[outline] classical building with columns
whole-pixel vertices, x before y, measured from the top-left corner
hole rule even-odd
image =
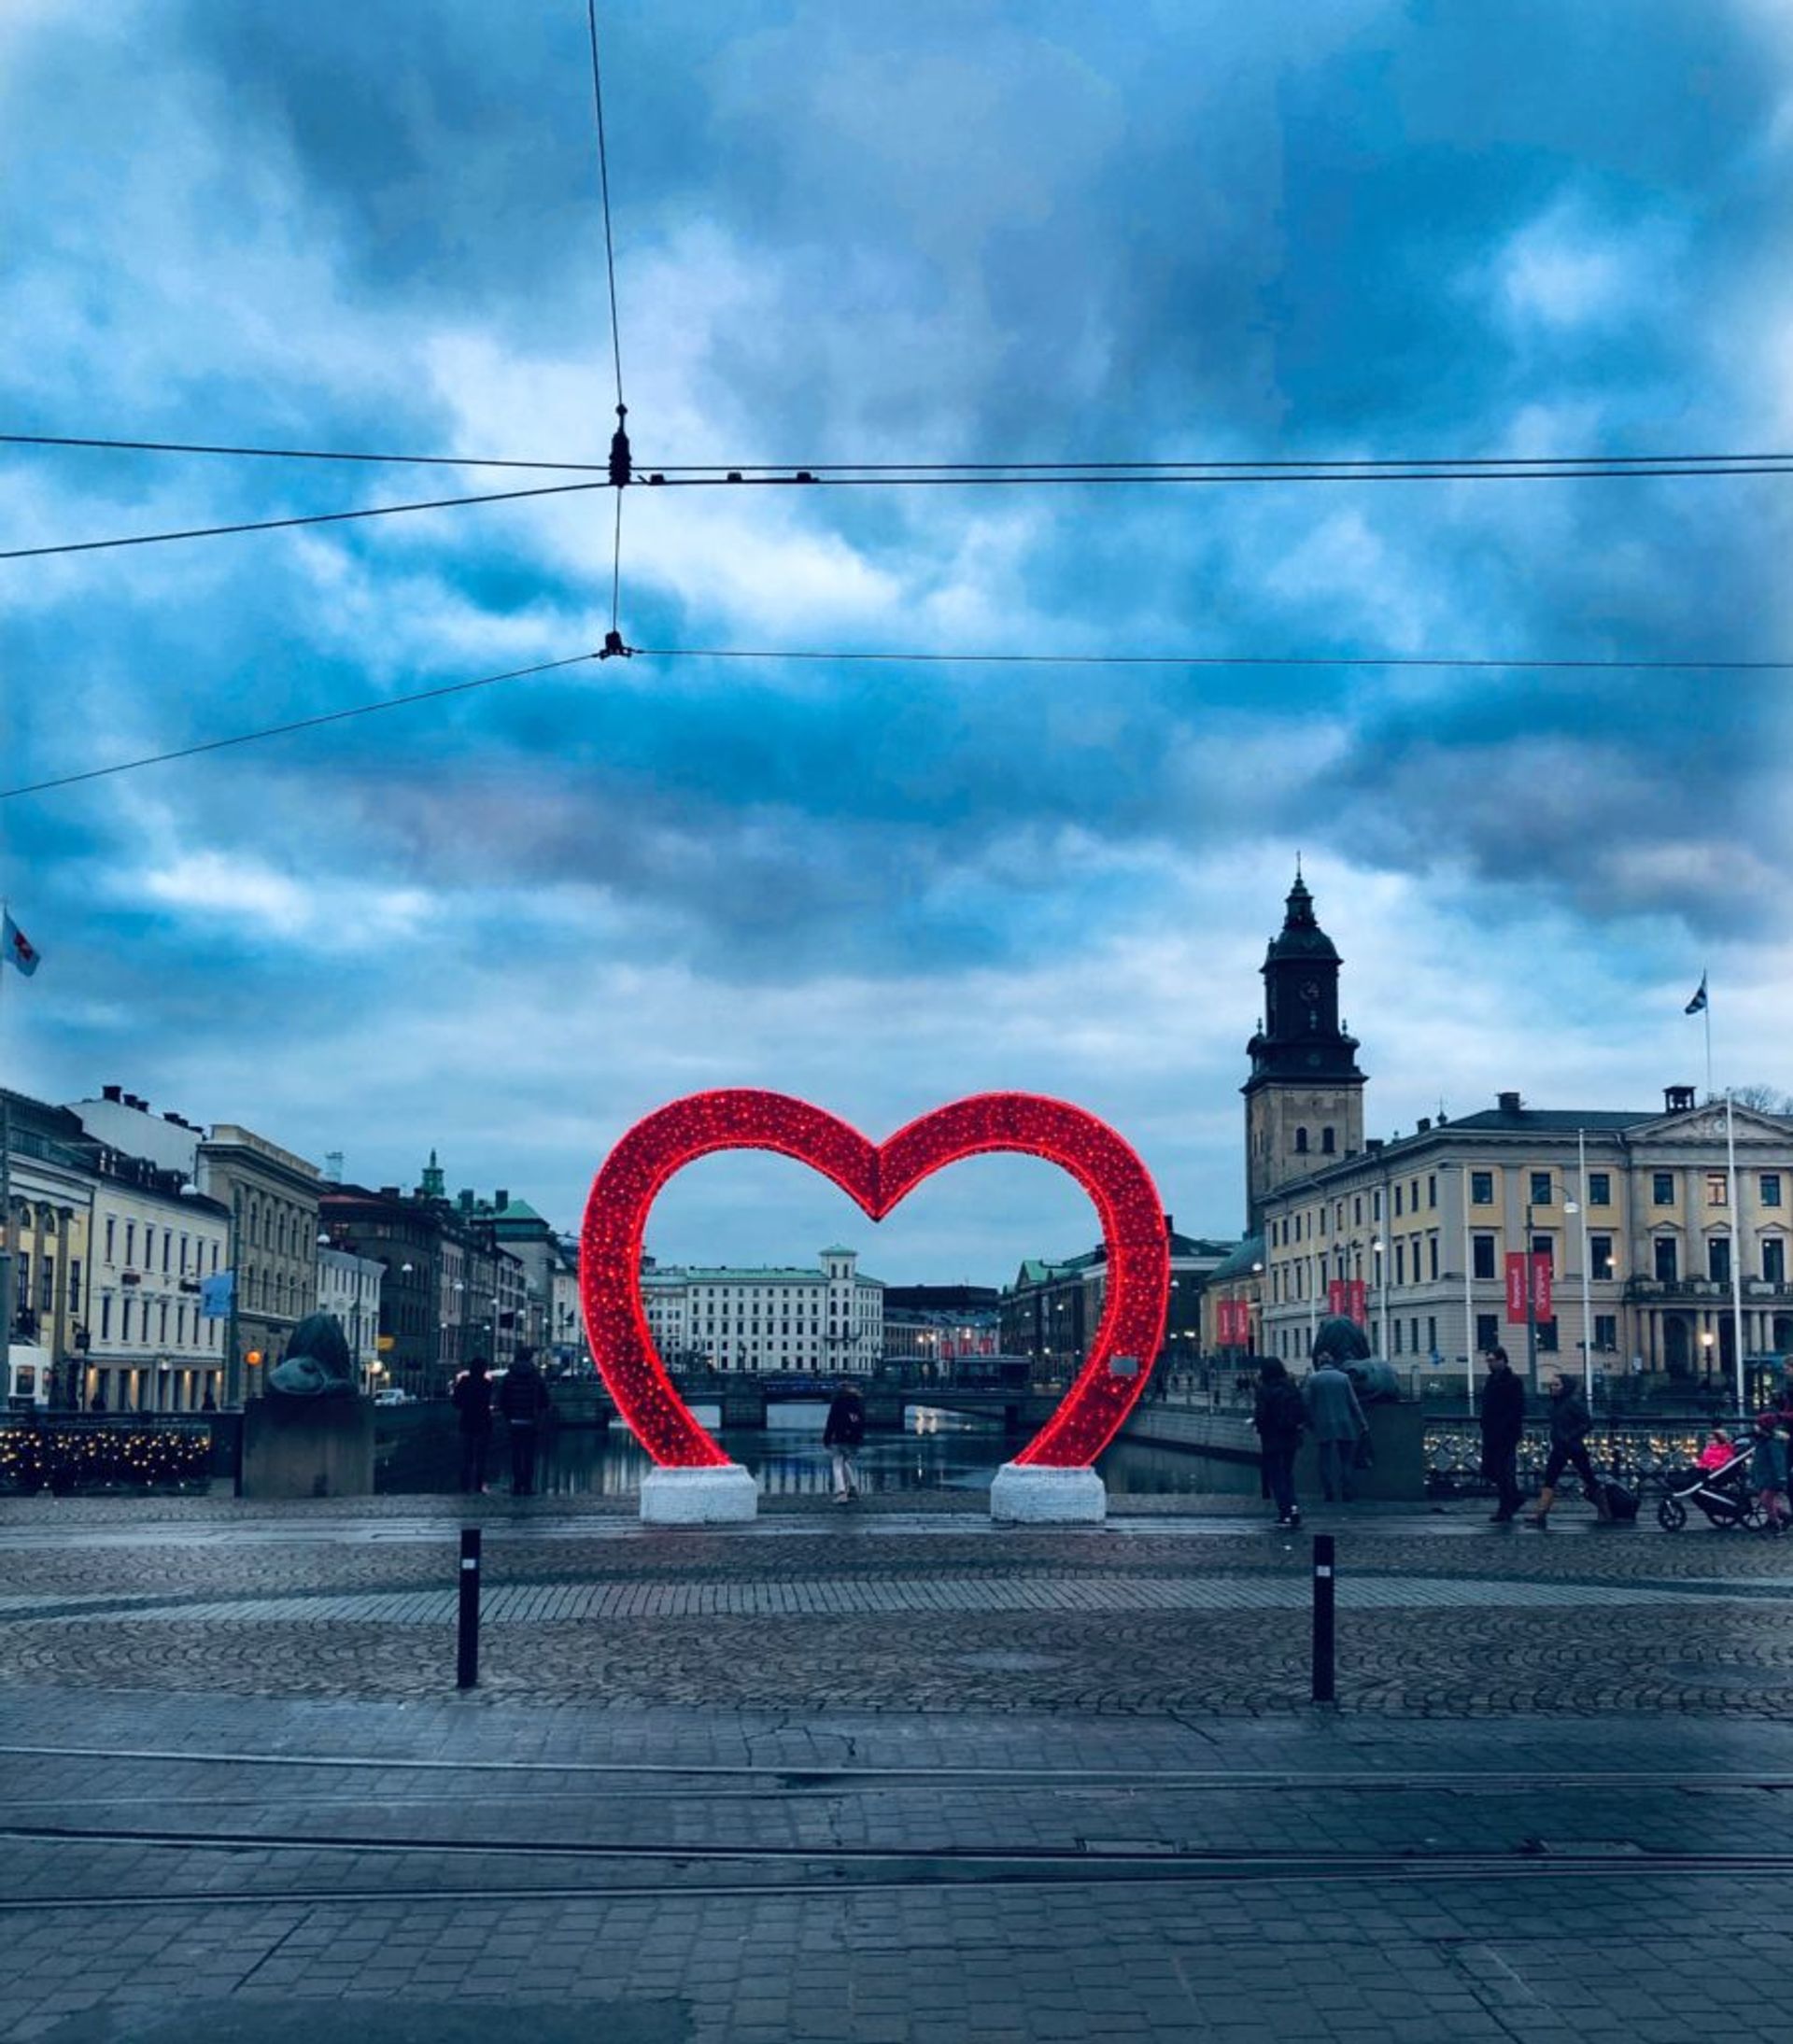
[[[1584,1360],[1610,1372],[1735,1381],[1734,1258],[1740,1274],[1744,1357],[1793,1351],[1793,1118],[1736,1107],[1729,1120],[1737,1169],[1729,1168],[1725,1102],[1700,1101],[1691,1086],[1666,1087],[1660,1108],[1537,1107],[1504,1091],[1490,1107],[1461,1117],[1421,1117],[1412,1134],[1365,1139],[1356,1043],[1337,1019],[1338,960],[1299,875],[1265,963],[1266,1017],[1248,1049],[1253,1064],[1245,1090],[1249,1236],[1217,1287],[1249,1302],[1255,1350],[1305,1362],[1319,1320],[1338,1310],[1362,1317],[1373,1348],[1399,1365],[1461,1372],[1468,1358],[1499,1344],[1525,1374]],[[1507,1256],[1528,1250],[1549,1265],[1549,1307],[1518,1289],[1518,1317],[1508,1318]]]

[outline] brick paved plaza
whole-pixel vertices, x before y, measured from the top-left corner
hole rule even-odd
[[[1324,1515],[1340,1552],[1338,1710],[1306,1702],[1310,1540],[1266,1532],[1253,1502],[1128,1513],[1100,1529],[999,1532],[960,1501],[923,1495],[914,1510],[852,1515],[794,1505],[738,1532],[644,1532],[621,1505],[482,1500],[487,1558],[481,1686],[454,1691],[455,1501],[253,1506],[226,1500],[0,1502],[0,1725],[7,1857],[0,2037],[81,2039],[595,2038],[1212,2037],[1524,2039],[1782,2036],[1793,1774],[1793,1546],[1748,1535],[1598,1530],[1570,1515],[1545,1535],[1489,1528],[1482,1504]]]

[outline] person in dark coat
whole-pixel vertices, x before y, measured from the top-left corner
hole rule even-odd
[[[864,1439],[866,1428],[865,1406],[857,1388],[844,1379],[838,1387],[828,1411],[824,1432],[824,1445],[831,1452],[834,1480],[834,1501],[839,1504],[856,1499],[859,1493],[858,1473],[854,1457]]]
[[[1351,1477],[1359,1441],[1369,1430],[1351,1381],[1329,1352],[1320,1351],[1306,1380],[1304,1393],[1307,1414],[1316,1438],[1322,1491],[1326,1501],[1350,1501],[1353,1494]]]
[[[519,1347],[497,1391],[497,1403],[509,1427],[514,1497],[533,1495],[540,1426],[552,1408],[552,1401],[529,1347]]]
[[[468,1369],[457,1378],[450,1396],[457,1412],[461,1450],[459,1489],[465,1493],[484,1493],[487,1488],[487,1467],[492,1431],[493,1388],[487,1357],[479,1354],[470,1359]]]
[[[1567,1374],[1560,1370],[1553,1374],[1549,1388],[1550,1448],[1543,1483],[1530,1524],[1544,1530],[1555,1499],[1556,1486],[1565,1468],[1572,1465],[1582,1479],[1588,1498],[1603,1524],[1613,1516],[1606,1501],[1603,1484],[1595,1476],[1586,1440],[1594,1424],[1579,1385]]]
[[[1788,1515],[1789,1452],[1787,1443],[1776,1431],[1779,1416],[1775,1411],[1764,1411],[1757,1416],[1749,1473],[1750,1487],[1755,1491],[1766,1530],[1779,1534],[1790,1522]]]
[[[1293,1487],[1293,1463],[1308,1414],[1302,1396],[1279,1359],[1270,1358],[1263,1363],[1255,1400],[1252,1424],[1260,1435],[1262,1469],[1278,1510],[1278,1527],[1294,1529],[1300,1526],[1301,1516]]]
[[[1525,1417],[1525,1394],[1522,1383],[1511,1368],[1505,1350],[1497,1346],[1488,1353],[1488,1373],[1480,1393],[1479,1415],[1482,1442],[1481,1473],[1495,1487],[1499,1504],[1490,1518],[1493,1523],[1510,1523],[1523,1501],[1517,1475],[1518,1450],[1523,1435]]]

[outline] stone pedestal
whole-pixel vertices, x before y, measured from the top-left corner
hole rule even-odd
[[[991,1486],[991,1516],[995,1522],[1021,1525],[1068,1524],[1100,1524],[1106,1520],[1106,1487],[1093,1468],[1069,1469],[1009,1462],[1000,1467]]]
[[[307,1401],[265,1397],[250,1401],[244,1413],[241,1495],[254,1499],[334,1498],[369,1496],[374,1491],[374,1430],[373,1405],[367,1398],[359,1395]]]
[[[656,1468],[648,1473],[642,1484],[640,1516],[644,1525],[713,1525],[747,1523],[756,1519],[758,1488],[750,1472],[741,1465],[729,1463],[698,1468]]]

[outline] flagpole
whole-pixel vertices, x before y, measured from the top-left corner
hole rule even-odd
[[[1734,1360],[1739,1422],[1744,1420],[1745,1409],[1745,1380],[1742,1292],[1742,1267],[1743,1247],[1741,1190],[1737,1177],[1734,1136],[1734,1122],[1731,1089],[1726,1089],[1726,1121],[1729,1186],[1731,1218],[1731,1276]]]
[[[1475,1415],[1474,1302],[1471,1223],[1471,1177],[1469,1165],[1465,1163],[1461,1171],[1462,1227],[1464,1275],[1466,1392],[1470,1416]]]
[[[1711,1100],[1715,1095],[1713,1070],[1711,1002],[1710,998],[1708,975],[1703,970],[1701,985],[1706,996],[1701,1009],[1704,1024],[1707,1078],[1707,1099]]]
[[[1583,1313],[1584,1391],[1590,1413],[1593,1404],[1592,1334],[1591,1298],[1588,1224],[1588,1187],[1585,1130],[1578,1130],[1579,1200],[1580,1209],[1580,1249]]]

